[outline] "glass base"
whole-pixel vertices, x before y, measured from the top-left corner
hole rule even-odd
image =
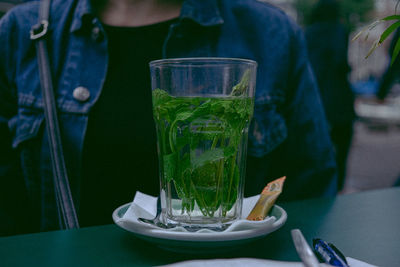
[[[190,232],[196,232],[205,229],[213,231],[220,232],[226,230],[236,219],[232,220],[228,220],[224,222],[216,222],[212,223],[209,221],[200,220],[198,221],[191,221],[191,223],[187,223],[165,218],[167,219],[164,219],[166,225],[170,227],[182,227],[186,230]]]
[[[173,209],[169,212],[164,212],[162,217],[165,224],[169,226],[180,226],[184,228],[188,231],[194,232],[203,229],[208,229],[214,231],[223,231],[231,225],[235,221],[240,217],[237,212],[236,208],[233,208],[223,217],[219,208],[214,216],[204,216],[199,209],[195,209],[188,214],[187,212],[182,213],[181,209]]]

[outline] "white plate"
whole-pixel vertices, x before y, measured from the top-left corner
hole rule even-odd
[[[213,232],[180,232],[160,229],[138,221],[122,221],[121,219],[132,203],[128,203],[121,206],[114,211],[112,215],[114,222],[120,227],[132,233],[139,238],[154,243],[164,249],[182,252],[201,253],[203,249],[207,249],[208,253],[210,252],[209,248],[213,248],[214,253],[223,250],[227,250],[263,237],[283,226],[287,218],[287,214],[284,209],[276,205],[272,209],[269,217],[265,218],[271,223],[259,222],[253,222],[246,224],[243,230],[239,227],[236,231]],[[254,196],[249,198],[244,199],[242,215],[243,214],[245,218],[260,196]],[[253,223],[254,227],[247,227]]]

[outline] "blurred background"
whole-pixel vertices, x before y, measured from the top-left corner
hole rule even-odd
[[[400,178],[400,95],[399,72],[397,72],[397,81],[393,82],[389,93],[384,101],[376,101],[375,96],[382,78],[388,67],[390,60],[389,48],[393,34],[366,59],[365,57],[375,41],[390,23],[382,23],[369,32],[368,40],[365,35],[352,42],[353,37],[359,32],[374,21],[389,15],[399,14],[399,10],[395,10],[398,0],[339,0],[340,6],[340,19],[349,31],[348,54],[348,62],[350,66],[349,78],[355,97],[354,107],[356,114],[356,119],[354,125],[354,131],[347,162],[346,178],[344,188],[341,193],[348,193],[393,186]],[[263,2],[268,2],[280,7],[305,29],[311,21],[312,8],[319,1],[315,0],[269,0]]]
[[[352,42],[353,37],[362,29],[377,19],[397,13],[395,9],[398,0],[337,0],[340,4],[340,20],[349,33],[348,48],[348,63],[350,67],[348,78],[355,96],[354,108],[356,116],[353,135],[347,160],[346,178],[342,194],[393,186],[400,177],[400,86],[398,74],[397,79],[392,85],[389,93],[384,101],[377,101],[375,96],[382,78],[389,65],[390,59],[389,47],[393,34],[370,56],[366,59],[365,57],[374,42],[389,24],[382,23],[369,32],[368,40],[363,37]],[[312,9],[319,0],[261,0],[277,6],[283,10],[302,27],[306,28],[312,21]],[[0,17],[12,7],[26,1],[20,0],[0,1]]]

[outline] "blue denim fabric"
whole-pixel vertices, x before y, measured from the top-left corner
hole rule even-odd
[[[248,58],[258,62],[257,85],[254,117],[249,134],[249,173],[255,177],[247,177],[247,184],[262,184],[280,175],[288,175],[282,199],[286,200],[317,196],[335,195],[336,173],[334,157],[320,100],[308,60],[302,31],[280,10],[270,5],[252,0],[201,0],[185,0],[179,20],[172,25],[163,47],[163,58],[208,56]],[[0,184],[10,186],[18,177],[14,163],[20,163],[33,216],[39,220],[37,229],[44,230],[57,229],[57,218],[51,174],[51,168],[44,124],[43,108],[34,43],[29,38],[29,31],[32,25],[37,23],[38,2],[30,2],[16,7],[0,20],[0,136]],[[99,20],[94,16],[89,0],[52,0],[49,47],[54,85],[56,91],[65,156],[73,193],[79,186],[80,164],[89,111],[100,95],[107,69],[107,37]],[[90,98],[86,101],[76,100],[73,96],[74,89],[80,86],[86,87],[90,92]],[[1,217],[11,218],[14,211],[10,211],[9,205],[4,205]],[[13,158],[11,151],[17,151],[18,157]],[[258,193],[263,187],[257,187]]]

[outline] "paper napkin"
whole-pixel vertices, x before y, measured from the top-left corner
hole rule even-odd
[[[118,222],[124,222],[143,223],[138,221],[138,218],[142,218],[151,219],[155,217],[156,213],[157,197],[151,196],[137,191],[135,195],[134,199],[127,211],[124,215]],[[222,232],[227,232],[242,231],[251,229],[264,228],[269,226],[273,224],[277,219],[273,216],[267,216],[264,220],[260,221],[250,221],[245,219],[257,201],[259,197],[257,194],[256,196],[245,198],[243,202],[243,206],[242,219],[237,220],[233,223],[225,230]],[[173,231],[186,232],[187,230],[182,227],[171,228],[165,231]],[[203,229],[196,232],[199,233],[203,232],[206,233],[215,232],[207,229]],[[147,224],[149,227],[160,228]]]
[[[235,259],[223,259],[201,260],[195,260],[185,261],[167,265],[164,265],[164,267],[240,267],[244,266],[259,267],[304,267],[303,263],[301,262],[278,261],[261,259],[249,258],[237,258]],[[348,257],[346,257],[350,267],[377,267],[367,263]],[[332,265],[320,264],[320,267],[327,267]]]

